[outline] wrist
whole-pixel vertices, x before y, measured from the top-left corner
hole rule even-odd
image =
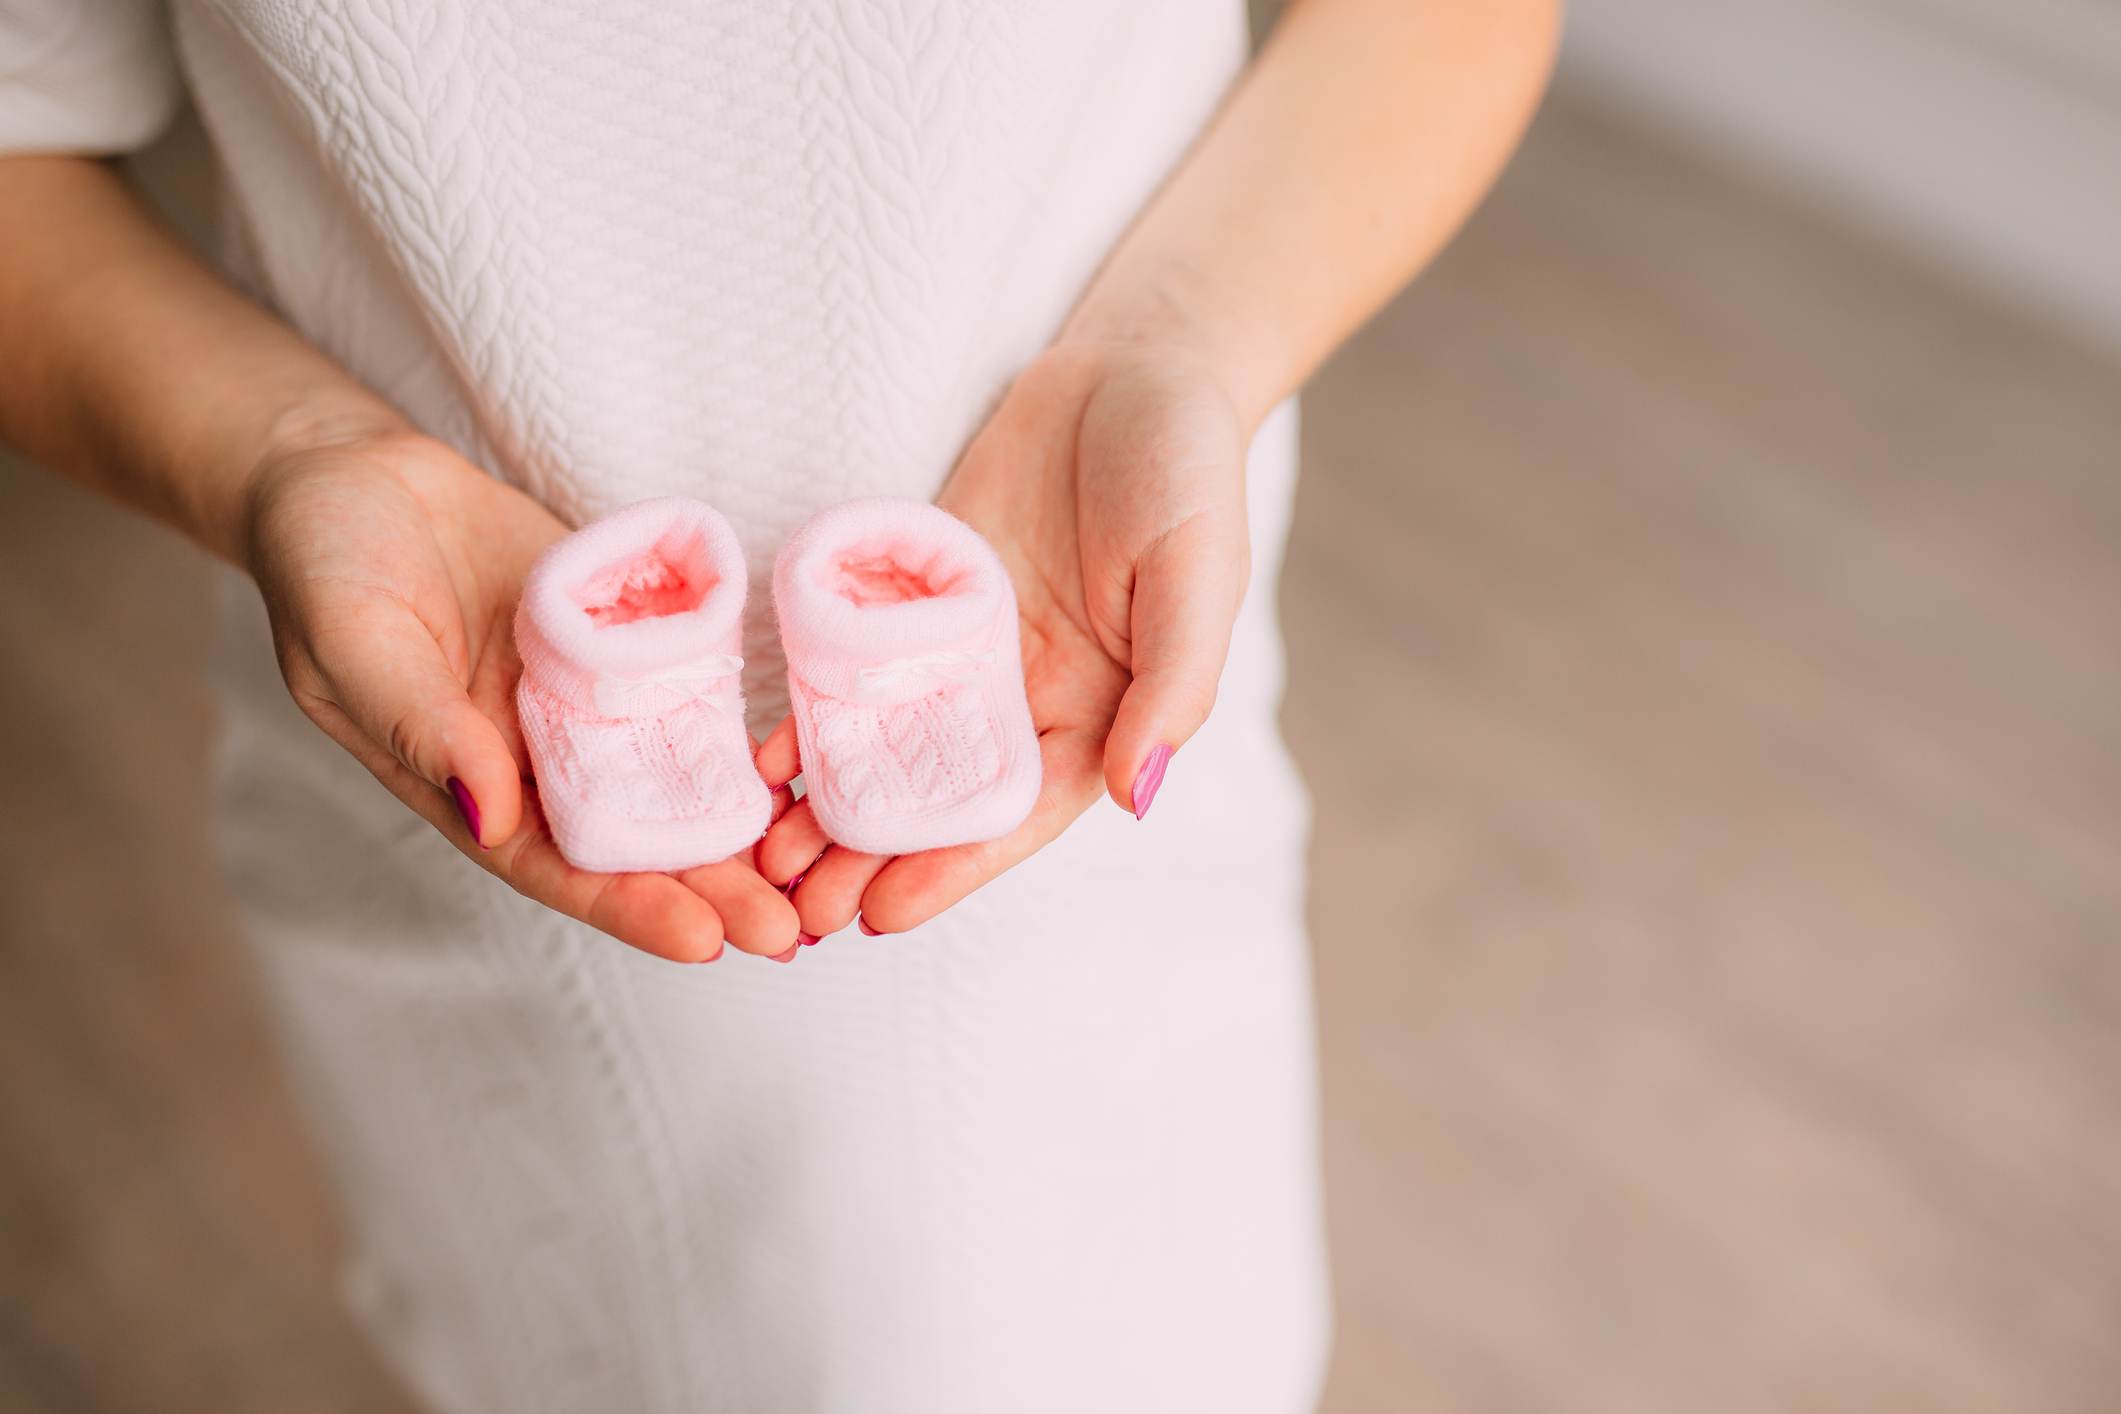
[[[208,548],[255,576],[258,570],[259,528],[276,494],[326,455],[413,435],[413,430],[401,415],[366,390],[333,381],[271,412],[246,439],[244,450],[231,450],[224,463],[231,472],[207,518],[218,542]]]
[[[1213,380],[1226,392],[1248,434],[1292,390],[1273,353],[1280,343],[1199,269],[1173,260],[1152,273],[1134,274],[1115,267],[1099,278],[1072,313],[1055,344],[1056,349],[1100,350],[1107,357],[1138,353],[1189,366]]]

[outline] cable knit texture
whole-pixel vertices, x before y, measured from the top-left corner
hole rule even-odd
[[[828,838],[865,853],[892,855],[1001,838],[1022,823],[1037,799],[1041,778],[1038,742],[1024,691],[1015,596],[1002,563],[982,537],[949,514],[923,502],[883,497],[858,499],[821,512],[796,533],[775,562],[774,592],[809,800]]]
[[[883,940],[838,934],[784,967],[741,956],[684,968],[634,953],[511,892],[408,812],[287,700],[256,590],[229,571],[213,668],[220,695],[220,839],[234,895],[347,1218],[354,1308],[435,1414],[1302,1414],[1314,1407],[1326,1336],[1302,889],[1307,804],[1274,729],[1281,670],[1272,606],[1295,469],[1295,417],[1285,409],[1261,428],[1247,474],[1254,571],[1211,719],[1180,751],[1147,822],[1101,800],[1054,842],[923,927]],[[424,429],[581,525],[639,500],[686,495],[727,515],[750,569],[740,673],[755,735],[781,719],[787,690],[769,580],[779,548],[814,514],[857,496],[933,499],[964,447],[1214,112],[1246,52],[1238,0],[171,0],[178,54],[225,174],[228,264],[259,298]],[[160,33],[153,0],[36,0],[32,54],[67,99],[67,131],[100,150],[138,140],[140,99],[166,92],[167,53],[79,86]],[[0,102],[0,143],[36,130],[26,98]]]
[[[564,856],[578,867],[598,872],[680,870],[726,858],[758,839],[770,819],[770,794],[753,765],[738,676],[746,579],[739,543],[725,519],[701,502],[666,496],[626,508],[552,545],[527,577],[514,635],[524,668],[518,691],[519,716],[545,816]]]

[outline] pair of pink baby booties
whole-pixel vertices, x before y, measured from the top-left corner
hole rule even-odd
[[[747,575],[737,536],[719,512],[696,500],[672,496],[628,506],[551,546],[530,571],[514,627],[523,667],[517,706],[543,809],[561,854],[577,867],[597,872],[675,871],[725,859],[758,840],[771,820],[771,793],[755,767],[739,678]],[[802,526],[776,559],[773,588],[808,799],[827,838],[859,852],[890,855],[1000,838],[1025,820],[1041,788],[1041,763],[1022,678],[1015,596],[1004,567],[983,537],[944,511],[921,502],[873,497],[829,508]]]

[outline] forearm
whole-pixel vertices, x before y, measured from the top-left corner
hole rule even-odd
[[[248,491],[254,472],[280,449],[364,436],[402,426],[395,413],[300,337],[226,285],[160,227],[105,164],[75,157],[0,157],[0,370],[0,437],[49,468],[160,519],[232,563],[248,563]]]
[[[1168,340],[1191,345],[1215,367],[1249,427],[1305,380],[1321,360],[1440,251],[1498,174],[1537,105],[1551,66],[1560,15],[1557,0],[1296,0],[1198,147],[1121,243],[1068,323],[1063,340]]]

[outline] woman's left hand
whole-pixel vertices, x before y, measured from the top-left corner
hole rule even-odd
[[[1104,790],[1123,807],[1144,811],[1158,781],[1159,746],[1181,747],[1208,715],[1249,571],[1243,467],[1256,422],[1440,249],[1500,169],[1539,100],[1559,32],[1556,0],[1324,0],[1290,7],[1203,137],[1109,256],[1054,346],[1028,368],[965,454],[938,500],[990,539],[1010,570],[1019,600],[1026,681],[1045,768],[1044,790],[1028,821],[1003,840],[884,859],[831,847],[807,807],[792,808],[763,839],[756,859],[769,883],[802,878],[794,897],[805,932],[820,936],[861,917],[873,931],[900,931],[920,924],[1052,840]],[[761,750],[760,769],[777,785],[800,771],[793,723],[784,721]]]
[[[1058,344],[1025,370],[948,480],[937,502],[987,536],[1011,574],[1019,606],[1023,667],[1045,775],[1040,796],[1026,822],[1004,839],[888,858],[851,851],[828,841],[805,801],[775,822],[758,848],[759,869],[777,886],[801,879],[793,897],[806,934],[822,937],[860,919],[868,932],[900,932],[928,920],[1054,839],[1103,792],[1138,816],[1148,811],[1169,752],[1183,746],[1209,715],[1249,573],[1244,470],[1250,430],[1223,384],[1185,344]],[[782,720],[759,753],[761,773],[778,789],[801,771],[793,718]]]

